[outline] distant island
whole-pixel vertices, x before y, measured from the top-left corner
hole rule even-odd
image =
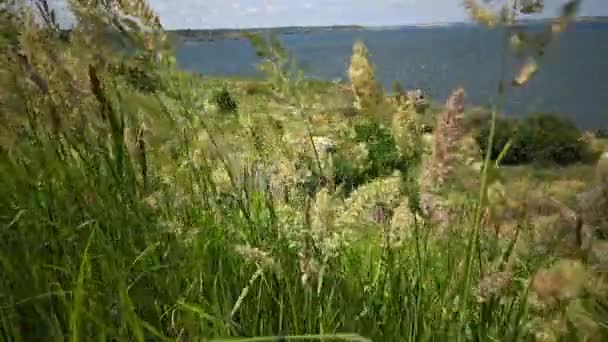
[[[243,32],[256,33],[262,33],[272,31],[280,35],[307,34],[312,34],[325,32],[346,31],[376,30],[387,29],[412,28],[426,28],[445,27],[464,26],[475,25],[471,23],[461,22],[436,22],[430,23],[394,26],[380,27],[370,27],[358,25],[346,25],[324,26],[311,27],[301,26],[279,27],[253,28],[231,29],[186,29],[168,30],[168,32],[173,39],[184,41],[205,41],[228,40],[237,40],[244,39]],[[608,23],[608,17],[602,16],[582,16],[576,18],[576,22],[593,23]],[[541,19],[525,19],[517,20],[513,26],[518,27],[545,23],[554,19],[549,18]]]
[[[240,29],[190,29],[168,30],[169,34],[181,40],[190,41],[203,41],[226,40],[235,40],[244,39],[243,33],[262,33],[272,31],[280,35],[303,34],[310,34],[333,31],[353,31],[365,29],[365,27],[356,25],[338,25],[334,26],[308,27],[293,26],[289,27],[248,28]]]

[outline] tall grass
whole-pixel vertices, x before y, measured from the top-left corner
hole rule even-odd
[[[214,341],[336,340],[350,341],[419,340],[515,341],[531,339],[539,326],[533,320],[543,316],[531,311],[528,297],[531,275],[545,259],[514,265],[503,278],[515,239],[504,245],[484,232],[482,216],[487,182],[483,182],[479,199],[467,198],[445,231],[438,232],[428,218],[418,218],[414,183],[404,180],[413,212],[408,234],[398,243],[389,243],[390,224],[367,222],[365,213],[346,219],[339,215],[358,212],[381,200],[403,197],[403,189],[381,188],[381,184],[395,184],[389,179],[370,180],[343,202],[339,187],[325,185],[334,169],[314,139],[314,97],[300,80],[281,72],[273,88],[282,111],[295,110],[299,118],[290,113],[261,114],[255,108],[266,109],[263,98],[253,109],[241,104],[236,117],[210,112],[202,99],[211,94],[202,81],[176,70],[162,43],[162,32],[156,18],[143,2],[123,8],[123,12],[142,17],[152,30],[130,31],[128,43],[145,50],[144,56],[161,80],[154,92],[143,92],[113,70],[111,64],[138,62],[102,42],[99,28],[117,25],[115,12],[72,0],[81,25],[66,42],[51,25],[39,25],[23,11],[21,17],[2,11],[3,46],[0,169],[0,335],[7,341],[58,340]],[[302,185],[288,169],[285,179],[291,197],[287,201],[275,195],[268,181],[254,166],[270,167],[276,161],[295,158],[298,153],[307,155],[312,176]],[[304,130],[300,152],[281,145],[277,121],[286,126],[295,122]],[[51,21],[50,11],[42,0],[39,9]],[[607,311],[594,301],[598,319]],[[483,176],[485,181],[490,160],[486,157]]]

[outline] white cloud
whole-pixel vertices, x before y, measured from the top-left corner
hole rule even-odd
[[[232,3],[231,7],[236,10],[236,9],[240,9],[240,7],[241,7],[239,3]]]
[[[303,7],[307,9],[312,9],[313,7],[312,3],[307,2],[303,4]]]
[[[249,14],[254,14],[258,12],[258,8],[254,7],[249,7],[246,9],[246,13]]]

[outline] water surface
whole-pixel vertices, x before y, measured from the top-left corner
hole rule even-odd
[[[367,45],[379,79],[385,88],[390,90],[393,81],[398,79],[405,88],[426,88],[432,98],[443,101],[455,87],[462,86],[466,89],[469,102],[476,105],[488,105],[495,101],[503,54],[502,45],[503,33],[499,30],[488,30],[480,27],[463,25],[454,27],[374,29],[286,35],[280,37],[289,50],[295,54],[300,65],[309,77],[324,79],[348,79],[347,70],[353,42],[361,38]],[[524,116],[533,113],[553,113],[572,119],[582,128],[608,128],[608,23],[578,23],[548,47],[539,73],[521,89],[509,87],[505,101],[505,111],[512,116]],[[220,41],[191,41],[178,44],[178,63],[184,69],[205,74],[221,76],[260,76],[255,69],[257,59],[249,42],[240,40],[224,40]],[[507,76],[515,76],[517,61],[510,59],[507,63]]]

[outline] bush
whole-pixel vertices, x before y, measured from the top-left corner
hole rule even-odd
[[[335,160],[335,184],[344,186],[347,193],[361,185],[379,177],[384,177],[389,175],[398,170],[404,173],[408,170],[408,161],[403,159],[398,150],[394,138],[391,134],[390,130],[374,121],[360,123],[355,125],[355,143],[365,143],[367,150],[367,160],[363,168],[358,165],[354,165],[352,160],[348,157],[342,156],[338,153]]]
[[[592,154],[589,144],[581,140],[582,134],[578,128],[571,122],[553,115],[541,114],[532,116],[524,120],[508,119],[498,119],[496,123],[495,137],[491,154],[491,159],[496,159],[511,138],[512,144],[502,161],[505,164],[521,164],[534,162],[549,163],[564,165],[590,160]],[[476,136],[476,140],[484,154],[486,153],[490,127],[487,123],[480,130]]]
[[[118,65],[114,65],[110,66],[110,70],[117,76],[121,76],[134,88],[144,93],[153,93],[159,91],[162,87],[162,82],[158,71],[153,67],[140,59],[135,62],[121,63]]]
[[[238,104],[226,87],[223,87],[221,91],[216,92],[213,96],[213,101],[218,107],[221,112],[228,113],[233,113],[237,112],[238,108]]]
[[[518,122],[516,120],[508,119],[496,119],[495,132],[492,151],[491,152],[491,159],[496,160],[510,139],[513,138],[514,140],[509,151],[502,160],[502,163],[507,164],[512,164],[525,163],[522,156],[519,155],[520,149],[515,146],[515,135],[517,131]],[[487,146],[490,129],[490,125],[487,121],[476,134],[475,138],[484,156],[487,152]]]
[[[484,127],[488,122],[490,118],[490,109],[484,108],[478,107],[480,108],[474,108],[469,111],[465,112],[464,121],[465,130],[468,132],[474,131]]]

